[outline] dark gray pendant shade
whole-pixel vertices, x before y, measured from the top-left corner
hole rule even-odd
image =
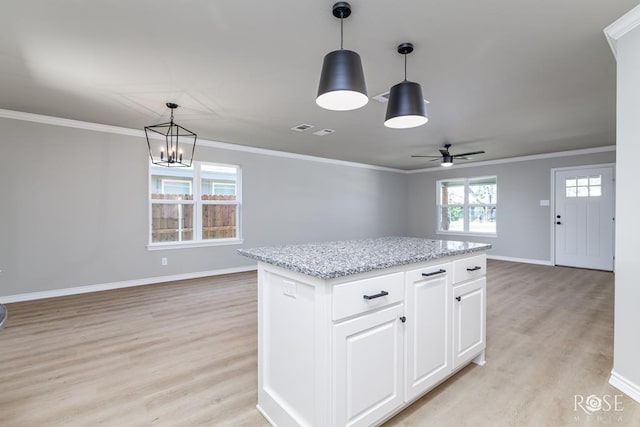
[[[340,49],[328,53],[324,58],[316,102],[320,107],[331,110],[342,111],[357,109],[367,104],[368,100],[361,58],[356,52],[343,49],[343,20],[351,15],[351,8],[348,2],[336,2],[332,8],[332,15],[340,20],[341,30],[341,38]]]
[[[342,111],[357,109],[367,104],[368,99],[362,64],[360,56],[356,52],[348,50],[340,49],[327,54],[324,58],[316,102],[320,107],[331,110]]]
[[[390,128],[411,128],[425,124],[428,120],[423,92],[420,84],[406,80],[406,55],[413,51],[413,44],[409,43],[404,43],[398,46],[398,53],[405,55],[405,79],[391,88],[387,107],[384,125]]]
[[[405,80],[391,87],[384,125],[391,128],[408,128],[422,125],[428,121],[425,103],[422,91],[421,85],[417,83]]]

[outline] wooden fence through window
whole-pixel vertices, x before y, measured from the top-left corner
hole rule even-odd
[[[152,242],[162,242],[185,241],[193,240],[194,236],[193,212],[194,204],[174,204],[152,203]],[[202,239],[206,240],[226,238],[233,238],[237,236],[236,212],[238,205],[207,204],[211,201],[236,201],[236,195],[203,195],[202,214]],[[193,200],[193,195],[159,194],[152,194],[152,200]]]

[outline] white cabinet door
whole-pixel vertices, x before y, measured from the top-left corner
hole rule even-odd
[[[404,316],[404,306],[400,304],[375,312],[357,317],[334,326],[335,360],[334,370],[335,398],[334,426],[366,426],[376,423],[386,415],[403,404],[402,386],[404,382],[403,371],[403,324],[399,317]]]
[[[409,401],[422,394],[448,376],[452,372],[451,359],[451,290],[452,264],[445,264],[406,272],[406,298],[405,302],[406,312],[406,366],[405,400]]]
[[[479,354],[485,348],[486,324],[485,326],[486,296],[486,280],[484,277],[461,285],[455,286],[453,289],[454,321],[453,319],[454,337],[454,354],[453,369],[469,361]]]

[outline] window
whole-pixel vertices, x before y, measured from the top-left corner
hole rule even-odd
[[[565,189],[567,198],[584,197],[600,197],[602,194],[602,175],[593,175],[589,176],[578,176],[570,177],[565,179]]]
[[[453,233],[486,234],[496,234],[497,184],[497,177],[490,177],[444,180],[437,182],[437,202],[438,232]]]
[[[192,167],[168,168],[150,164],[150,248],[166,246],[196,246],[227,243],[238,243],[240,239],[240,210],[241,204],[240,189],[240,167],[232,165],[223,165],[195,162]]]

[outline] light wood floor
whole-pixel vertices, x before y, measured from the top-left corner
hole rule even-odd
[[[241,274],[13,304],[9,305],[9,324],[0,334],[0,426],[262,426],[267,424],[256,410],[256,273]],[[607,383],[612,364],[613,328],[613,277],[611,273],[490,261],[488,271],[487,364],[483,367],[471,365],[388,422],[388,426],[523,426],[640,425],[640,405],[624,396],[622,413],[599,412],[589,417],[582,410],[574,411],[574,395],[620,394]]]

